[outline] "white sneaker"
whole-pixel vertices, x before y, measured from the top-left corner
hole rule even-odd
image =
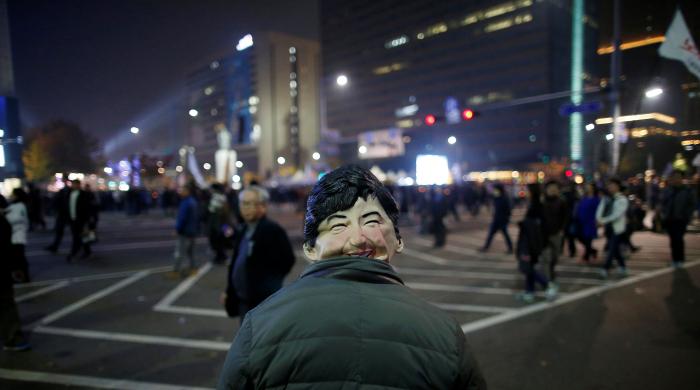
[[[550,301],[554,300],[557,298],[558,294],[558,289],[556,285],[552,283],[550,283],[547,288],[545,292],[546,299]]]
[[[534,294],[527,292],[522,292],[517,294],[516,293],[515,297],[517,300],[522,301],[526,303],[530,303],[534,302],[535,298]]]

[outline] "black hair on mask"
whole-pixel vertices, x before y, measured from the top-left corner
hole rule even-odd
[[[304,224],[304,243],[312,247],[315,246],[315,241],[319,234],[318,227],[326,218],[337,212],[351,208],[360,197],[367,201],[370,196],[376,197],[393,224],[397,239],[401,239],[398,227],[398,220],[399,212],[396,202],[386,187],[367,169],[354,165],[346,165],[332,171],[321,178],[312,189],[307,202]]]

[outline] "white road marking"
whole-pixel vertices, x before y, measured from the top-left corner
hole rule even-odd
[[[136,334],[100,331],[65,328],[46,326],[40,326],[34,329],[34,333],[40,333],[81,338],[96,339],[112,341],[119,341],[145,344],[192,348],[221,351],[228,351],[232,342],[200,340],[181,338]]]
[[[96,292],[78,301],[42,318],[36,324],[30,325],[30,329],[34,327],[33,325],[47,325],[60,319],[96,301],[133,283],[149,275],[150,271],[141,271],[106,288]]]
[[[435,264],[465,268],[472,268],[474,267],[500,269],[517,270],[517,264],[514,258],[509,261],[475,260],[452,260],[406,248],[402,251],[408,256],[421,260]],[[558,265],[556,270],[561,271],[599,274],[599,267],[591,266]],[[638,274],[642,272],[635,270],[627,270],[631,274]]]
[[[516,309],[512,308],[495,306],[473,305],[444,303],[438,303],[432,302],[430,303],[444,310],[452,311],[469,312],[494,313],[504,313],[513,311]]]
[[[169,307],[178,299],[184,294],[200,279],[208,272],[212,269],[212,264],[208,262],[205,265],[198,269],[197,274],[190,276],[183,281],[175,288],[171,291],[152,308],[156,311],[159,311],[159,309]]]
[[[19,303],[48,293],[62,288],[67,286],[71,283],[67,281],[62,281],[57,283],[22,295],[15,298],[15,302]]]
[[[160,266],[162,267],[157,267],[142,269],[122,271],[110,273],[88,275],[84,276],[47,280],[15,285],[15,289],[43,286],[64,282],[74,283],[88,281],[118,278],[131,275],[143,271],[147,271],[150,273],[160,273],[172,270],[172,266]]]
[[[17,381],[22,381],[44,383],[102,389],[118,389],[141,390],[210,390],[203,387],[172,385],[160,383],[137,381],[109,378],[104,378],[89,376],[72,375],[33,371],[4,369],[0,368],[0,378]]]
[[[426,276],[451,277],[474,279],[519,281],[523,279],[522,275],[518,274],[509,274],[497,273],[464,271],[444,270],[432,270],[416,268],[408,268],[398,267],[398,271],[399,275]],[[604,281],[597,279],[575,278],[558,277],[556,281],[562,283],[597,285],[604,284]]]
[[[169,306],[165,307],[154,307],[154,310],[160,312],[193,315],[206,316],[224,318],[228,317],[226,313],[223,309],[217,309],[201,308],[186,306]]]
[[[143,242],[120,243],[116,244],[97,244],[92,249],[94,253],[110,252],[115,251],[139,249],[147,249],[169,247],[175,247],[176,242],[174,238],[173,239],[157,241]],[[48,255],[53,255],[44,251],[32,251],[25,254],[29,257]],[[201,237],[195,240],[197,244],[207,243],[207,238],[205,237]]]
[[[606,291],[626,286],[635,283],[673,272],[675,270],[671,267],[652,271],[636,276],[631,277],[615,282],[603,286],[593,287],[563,296],[552,302],[543,302],[527,306],[523,308],[510,312],[500,314],[480,320],[463,324],[462,329],[465,333],[469,333],[493,326],[545,310],[549,309],[605,292]],[[700,260],[696,260],[683,265],[686,269],[700,264]]]
[[[513,295],[520,291],[515,289],[490,287],[484,287],[461,285],[450,285],[430,283],[409,282],[405,284],[410,288],[417,290],[439,291],[452,292],[461,292],[485,294],[506,295]],[[537,295],[542,295],[538,293]]]

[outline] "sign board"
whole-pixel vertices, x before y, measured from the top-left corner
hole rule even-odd
[[[444,103],[446,123],[451,124],[458,124],[461,120],[461,114],[458,101],[453,97],[448,97]]]
[[[380,130],[365,132],[358,135],[358,155],[360,159],[386,158],[390,157],[401,156],[405,152],[401,129],[387,129],[385,130]]]
[[[592,113],[599,112],[602,108],[602,102],[598,101],[592,101],[588,102],[582,102],[581,104],[577,105],[570,103],[560,106],[559,110],[559,114],[563,116],[567,116],[576,113]]]

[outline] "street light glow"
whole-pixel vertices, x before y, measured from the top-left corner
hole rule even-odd
[[[364,145],[363,145],[358,148],[358,152],[361,154],[363,154],[367,153],[367,147]]]
[[[183,167],[179,165],[177,166],[176,166],[175,170],[179,173],[183,171]]]
[[[452,136],[450,136],[447,141],[448,143],[448,144],[452,145],[456,143],[457,141],[456,137]]]
[[[312,155],[313,160],[319,160],[321,156],[320,157],[320,153],[316,152],[315,151]]]
[[[248,34],[239,40],[237,45],[236,46],[237,51],[242,51],[254,45],[252,34]]]
[[[277,163],[280,165],[284,165],[286,161],[287,160],[283,157],[281,156],[277,158]]]
[[[110,167],[106,167],[103,169],[104,173],[111,175],[113,173],[113,169]]]
[[[595,127],[596,126],[592,123],[590,123],[585,126],[586,131],[592,131]]]
[[[210,170],[211,168],[211,164],[209,163],[204,163],[203,165],[203,169],[206,170]]]
[[[240,169],[241,168],[244,166],[243,162],[239,160],[240,161],[236,161],[235,166]]]
[[[189,111],[189,115],[192,117],[197,117],[198,115],[198,111],[195,109],[190,109]]]
[[[657,97],[663,93],[663,89],[656,87],[646,90],[645,95],[648,98],[653,98]]]
[[[614,137],[615,136],[611,133],[607,133],[609,134],[606,134],[606,140],[609,141],[613,139]]]
[[[348,81],[348,77],[345,75],[342,74],[338,76],[336,80],[337,85],[343,87],[347,85]]]
[[[140,130],[138,127],[131,127],[130,132],[133,134],[138,134]]]

